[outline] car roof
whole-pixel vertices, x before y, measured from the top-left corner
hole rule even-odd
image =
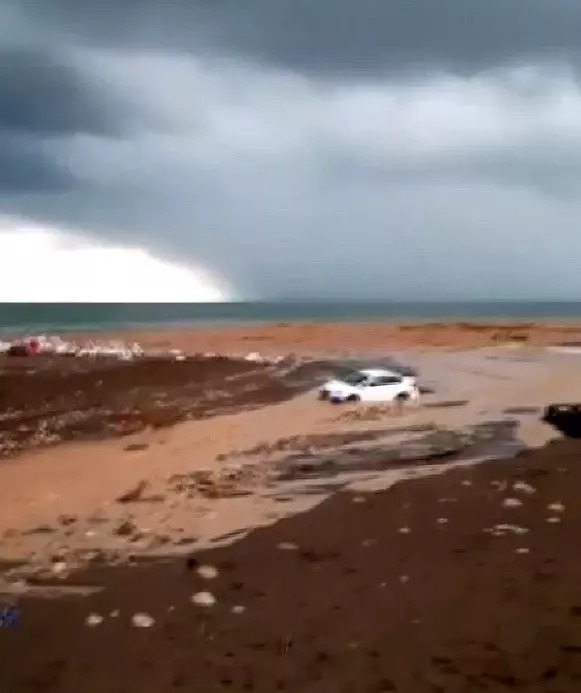
[[[395,371],[383,368],[365,368],[360,370],[361,373],[371,377],[391,376],[400,377],[402,376]]]

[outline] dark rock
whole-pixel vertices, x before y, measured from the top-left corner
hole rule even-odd
[[[542,415],[541,420],[549,424],[555,428],[566,437],[575,438],[581,438],[581,403],[574,403],[570,404],[549,404]]]
[[[39,525],[22,533],[26,535],[43,534],[47,534],[54,533],[56,530],[48,525]]]
[[[127,503],[138,502],[142,497],[144,493],[149,486],[149,482],[142,480],[133,488],[128,491],[117,498],[117,502],[124,504]]]
[[[115,527],[114,532],[116,535],[130,537],[128,536],[136,535],[139,531],[137,525],[131,520],[123,520]]]
[[[77,522],[78,520],[77,516],[71,515],[60,515],[57,519],[58,523],[62,526],[69,526]]]

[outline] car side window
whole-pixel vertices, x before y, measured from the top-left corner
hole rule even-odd
[[[383,376],[377,378],[374,384],[377,386],[381,386],[397,384],[401,383],[402,379],[398,377],[394,376]]]

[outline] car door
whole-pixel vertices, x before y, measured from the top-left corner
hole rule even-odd
[[[402,388],[402,378],[397,376],[379,376],[370,380],[368,387],[368,396],[365,398],[369,401],[386,402],[392,401]]]

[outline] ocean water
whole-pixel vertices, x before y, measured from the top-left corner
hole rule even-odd
[[[348,321],[447,320],[517,319],[536,320],[560,319],[564,320],[581,318],[581,302],[550,301],[430,302],[256,302],[177,304],[0,304],[0,329],[12,332],[38,331],[61,332],[80,330],[110,330],[130,326],[189,324],[200,326],[228,323],[232,324],[271,323],[299,321]]]

